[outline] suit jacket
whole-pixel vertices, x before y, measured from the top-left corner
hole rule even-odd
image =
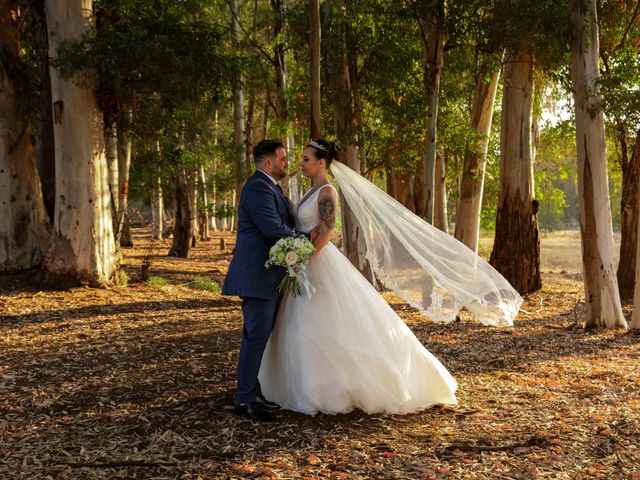
[[[285,268],[274,266],[266,269],[264,265],[268,258],[269,249],[281,238],[294,235],[294,217],[288,200],[277,186],[261,172],[256,171],[246,182],[241,194],[238,209],[238,221],[237,240],[234,254],[221,292],[226,295],[272,299],[280,295],[276,288],[285,275]]]

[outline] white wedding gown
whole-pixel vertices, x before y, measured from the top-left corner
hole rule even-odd
[[[436,404],[457,404],[455,393],[458,384],[445,368],[421,343],[381,296],[333,244],[329,244],[311,259],[307,269],[308,279],[317,289],[311,298],[286,295],[282,302],[274,328],[264,354],[259,374],[261,389],[266,398],[287,409],[311,415],[321,412],[328,414],[346,413],[358,408],[367,413],[386,412],[396,414],[404,414],[421,410]],[[318,189],[294,209],[297,232],[308,232],[320,223],[317,203]]]

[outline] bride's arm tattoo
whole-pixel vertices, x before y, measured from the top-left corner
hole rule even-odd
[[[321,221],[325,223],[325,225],[332,229],[335,227],[336,214],[336,210],[333,198],[329,197],[324,197],[319,200],[318,204],[320,216]]]

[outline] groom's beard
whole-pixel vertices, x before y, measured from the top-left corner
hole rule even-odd
[[[286,177],[286,174],[284,170],[273,168],[271,175],[278,180],[281,180]]]

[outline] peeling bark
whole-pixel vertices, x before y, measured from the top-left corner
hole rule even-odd
[[[17,79],[13,78],[5,62],[18,60],[20,46],[16,21],[11,14],[11,8],[15,8],[14,2],[0,1],[0,49],[4,54],[4,58],[0,58],[0,273],[6,273],[39,267],[49,246],[51,235],[48,215],[44,206],[40,182],[35,162],[35,151],[31,143],[31,125],[27,116],[19,110],[17,105],[20,85]]]
[[[132,240],[127,222],[129,179],[131,160],[131,138],[126,132],[125,128],[121,127],[118,129],[117,146],[118,168],[118,177],[119,181],[118,192],[118,207],[116,215],[117,222],[114,226],[115,229],[116,243],[121,246],[133,246]],[[129,112],[127,121],[131,122],[131,115]]]
[[[507,54],[504,75],[504,88],[502,108],[501,141],[501,181],[494,242],[490,262],[511,284],[522,295],[541,288],[540,265],[540,251],[537,216],[538,204],[533,197],[533,187],[531,145],[531,126],[533,83],[533,57],[530,50],[525,46],[520,46]]]
[[[186,176],[181,174],[174,179],[175,193],[175,217],[173,229],[173,241],[168,256],[174,256],[183,258],[187,258],[191,247],[193,238],[191,202],[190,203]]]
[[[105,147],[103,115],[99,108],[93,91],[77,85],[78,73],[70,78],[64,78],[56,68],[50,68],[54,126],[56,185],[54,232],[53,246],[44,261],[45,281],[56,284],[60,281],[85,282],[94,285],[110,284],[117,280],[120,258],[116,251],[110,207],[107,165]],[[49,55],[55,59],[59,47],[66,41],[78,38],[92,28],[93,21],[91,0],[47,0],[46,5]]]
[[[433,225],[448,234],[447,205],[446,174],[446,160],[444,152],[441,146],[438,146],[436,160],[434,195],[434,221]]]
[[[621,298],[629,299],[633,296],[635,281],[638,220],[638,203],[640,199],[639,191],[640,181],[640,130],[636,135],[635,143],[630,159],[626,151],[626,140],[621,132],[621,143],[623,148],[622,173],[621,220],[621,235],[620,254],[617,272],[617,279]]]
[[[321,72],[320,68],[321,48],[321,30],[320,21],[319,0],[309,0],[310,45],[311,56],[310,71],[311,97],[311,120],[310,122],[311,138],[315,139],[321,137],[322,128],[321,119]]]
[[[446,38],[444,30],[444,0],[436,0],[432,3],[435,10],[434,16],[427,19],[420,19],[420,25],[422,33],[424,53],[424,70],[425,84],[428,101],[427,116],[426,147],[423,159],[424,201],[424,217],[429,223],[434,224],[436,159],[437,123],[441,74],[444,57],[444,45]]]
[[[471,128],[477,134],[477,138],[466,149],[456,215],[455,238],[477,253],[480,227],[480,216],[482,204],[484,181],[489,137],[499,76],[499,71],[488,72],[488,66],[485,61],[477,76],[471,112]]]
[[[234,130],[234,142],[236,174],[236,182],[235,189],[239,196],[245,181],[247,174],[245,148],[246,137],[245,139],[244,110],[244,98],[242,84],[242,78],[239,78],[233,90],[233,108]],[[234,48],[239,49],[240,45],[238,15],[238,4],[237,0],[230,0],[230,6],[231,10],[230,17],[232,36]]]
[[[580,203],[580,220],[583,266],[583,273],[587,311],[585,327],[625,328],[626,324],[621,306],[613,258],[613,237],[611,213],[609,199],[604,118],[598,89],[599,71],[599,42],[595,0],[571,0],[571,18],[573,29],[571,70],[575,112],[578,167],[578,187]]]

